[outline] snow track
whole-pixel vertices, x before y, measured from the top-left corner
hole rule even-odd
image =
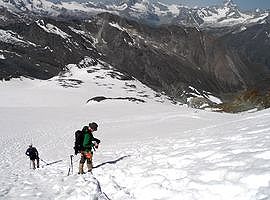
[[[121,102],[109,102],[78,108],[16,108],[0,108],[5,117],[0,119],[1,134],[0,187],[0,199],[118,199],[122,200],[159,199],[175,199],[200,200],[218,199],[225,200],[264,200],[270,197],[270,139],[269,110],[250,114],[232,115],[204,112],[173,106],[154,104],[141,104]],[[96,135],[102,142],[99,149],[94,153],[94,165],[93,174],[77,175],[79,159],[79,155],[74,157],[74,174],[67,176],[70,163],[69,157],[73,152],[74,131],[89,122],[84,119],[91,119],[100,123],[100,127]],[[54,164],[45,166],[35,171],[29,169],[29,160],[23,155],[29,143],[33,142],[40,152],[40,157],[48,163],[63,160]],[[31,115],[24,115],[24,113],[31,113]]]
[[[49,168],[49,166],[32,171],[29,170],[18,174],[14,174],[13,184],[4,186],[1,191],[2,195],[6,194],[3,199],[67,199],[94,199],[107,200],[108,198],[102,192],[98,182],[91,174],[86,174],[82,176],[74,175],[66,176],[66,170],[66,166],[59,164]],[[10,177],[4,181],[9,182],[10,181]]]

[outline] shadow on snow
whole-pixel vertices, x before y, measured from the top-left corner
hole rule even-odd
[[[128,156],[124,156],[112,161],[109,161],[105,162],[93,167],[93,168],[97,168],[102,166],[106,164],[113,164],[117,163],[117,162],[122,160],[127,157],[130,157],[130,155],[126,155]]]

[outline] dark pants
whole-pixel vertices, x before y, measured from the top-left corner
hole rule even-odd
[[[82,175],[83,171],[83,166],[86,160],[87,162],[88,171],[91,172],[93,167],[92,160],[92,153],[90,152],[83,152],[85,151],[81,152],[81,156],[79,168],[79,173],[81,173]],[[89,154],[91,154],[91,157],[89,158],[88,159],[87,154],[91,153]]]
[[[37,164],[37,168],[39,168],[39,158],[30,157],[30,160],[32,164],[32,168],[35,169],[36,169],[35,161],[36,159]]]

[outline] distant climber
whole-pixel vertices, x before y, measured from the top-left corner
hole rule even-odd
[[[27,150],[25,154],[28,156],[29,156],[30,160],[32,164],[32,168],[35,169],[37,168],[35,167],[39,168],[39,154],[36,148],[31,145],[33,144],[30,144],[28,149]],[[35,159],[36,161],[37,164],[35,164]]]
[[[97,131],[98,126],[97,123],[93,122],[88,124],[90,125],[88,126],[84,126],[82,130],[83,136],[82,146],[82,150],[80,151],[81,155],[81,157],[79,165],[79,174],[84,174],[84,170],[83,169],[85,161],[87,161],[87,164],[88,172],[92,172],[93,165],[92,160],[93,155],[93,151],[98,148],[100,141],[100,140],[94,137],[93,134],[94,131]]]

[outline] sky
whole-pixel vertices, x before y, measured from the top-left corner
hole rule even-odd
[[[234,0],[234,4],[235,2],[240,8],[244,9],[263,8],[265,9],[270,8],[270,0]],[[190,6],[200,6],[215,5],[219,5],[223,3],[223,0],[161,0],[162,2],[171,3],[178,3]]]

